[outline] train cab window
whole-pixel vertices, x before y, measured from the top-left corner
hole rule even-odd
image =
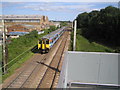
[[[46,44],[49,44],[49,40],[46,40]]]
[[[42,40],[39,40],[39,44],[42,44]]]
[[[43,40],[43,44],[46,44],[45,40]]]

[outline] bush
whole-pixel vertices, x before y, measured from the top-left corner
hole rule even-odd
[[[8,46],[8,50],[9,56],[8,61],[12,60],[14,58],[20,54],[25,51],[29,48],[36,45],[38,43],[36,43],[38,39],[38,34],[37,33],[39,32],[35,31],[34,31],[30,32],[30,33],[23,36],[18,37],[20,38],[12,39],[12,41]]]

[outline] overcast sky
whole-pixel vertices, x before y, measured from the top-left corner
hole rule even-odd
[[[118,2],[115,1],[117,0],[113,0],[114,2],[76,2],[81,0],[74,0],[75,1],[73,2],[48,2],[49,1],[51,1],[49,0],[45,0],[43,1],[47,1],[45,2],[42,2],[43,0],[38,0],[41,1],[41,2],[3,2],[2,5],[2,12],[1,10],[0,14],[11,15],[11,14],[14,15],[44,15],[48,16],[50,20],[69,20],[71,21],[75,19],[78,14],[85,12],[89,12],[93,10],[101,10],[99,9],[104,8],[111,5],[112,6],[116,7],[118,6]],[[3,0],[6,1],[12,1],[10,0]],[[73,0],[69,0],[69,1],[73,1]],[[87,1],[89,0],[85,0],[83,1]],[[97,1],[101,1],[103,0],[99,0]],[[112,1],[112,0],[108,0],[108,1]],[[56,0],[50,0],[53,1],[54,1]],[[57,0],[58,1],[60,0]],[[64,0],[61,0],[62,1]]]

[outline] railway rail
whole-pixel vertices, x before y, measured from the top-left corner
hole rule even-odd
[[[49,51],[48,55],[46,57],[48,57],[44,60],[40,62],[38,62],[40,65],[39,65],[39,68],[40,70],[38,70],[36,69],[35,73],[34,73],[34,75],[31,76],[28,81],[23,86],[22,88],[27,88],[27,87],[30,87],[30,88],[37,88],[40,81],[40,83],[43,77],[45,72],[46,72],[47,68],[50,68],[46,66],[49,66],[50,63],[51,63],[51,58],[54,57],[55,54],[56,54],[57,50],[59,47],[64,37],[64,36],[63,36],[59,39],[59,44],[54,47],[57,47],[56,51],[54,53],[52,53],[52,50]],[[37,77],[36,80],[34,80],[35,78],[34,77],[36,77],[37,74]],[[45,63],[43,64],[43,63]],[[33,80],[34,80],[34,81]],[[32,84],[31,84],[32,83]]]
[[[52,59],[50,65],[48,67],[50,68],[47,68],[46,72],[45,72],[43,77],[42,78],[37,88],[52,88],[52,87],[54,83],[54,81],[56,77],[56,73],[61,71],[58,69],[58,68],[61,61],[62,56],[65,48],[65,45],[67,41],[68,34],[66,31],[65,34],[66,32],[65,37],[62,41],[56,53]],[[42,64],[46,65],[43,63],[42,63]]]
[[[8,84],[6,88],[5,86],[5,90],[8,88],[20,88],[27,80],[31,75],[36,68],[37,68],[39,64],[33,63],[35,64],[31,63],[25,67],[27,69],[25,69],[16,76],[18,77],[14,77],[16,78]],[[45,56],[46,55],[40,55],[40,56],[42,59],[40,61],[44,60]],[[38,58],[39,57],[36,57],[33,62]]]
[[[45,54],[36,54],[36,56],[34,56],[33,60],[29,64],[24,66],[21,70],[22,71],[18,73],[20,74],[15,75],[17,76],[13,78],[15,79],[8,80],[10,81],[4,84],[3,82],[3,90],[6,90],[8,88],[38,88],[36,89],[41,88],[52,88],[55,83],[56,77],[58,72],[60,72],[59,70],[59,66],[61,62],[61,60],[65,47],[67,39],[68,33],[69,32],[65,32],[59,39],[56,43],[53,48],[50,49],[49,53]]]

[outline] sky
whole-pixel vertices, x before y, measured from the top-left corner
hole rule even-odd
[[[118,2],[120,0],[0,0],[3,2]]]
[[[118,7],[118,1],[116,0],[109,0],[106,2],[91,2],[88,0],[84,0],[84,2],[78,2],[78,0],[70,0],[71,2],[61,0],[61,2],[59,2],[59,0],[56,2],[53,1],[55,0],[48,0],[44,1],[42,0],[38,0],[41,2],[35,2],[37,1],[31,2],[26,2],[28,1],[25,2],[21,0],[23,2],[12,2],[15,0],[9,1],[11,0],[4,0],[4,2],[0,3],[0,7],[3,9],[0,10],[0,14],[7,15],[42,15],[49,16],[47,17],[51,20],[58,20],[67,21],[71,20],[70,21],[74,20],[77,16],[79,14],[85,12],[89,12],[93,10],[101,10],[99,9],[104,8],[111,5],[111,6]],[[110,2],[111,1],[113,2]]]

